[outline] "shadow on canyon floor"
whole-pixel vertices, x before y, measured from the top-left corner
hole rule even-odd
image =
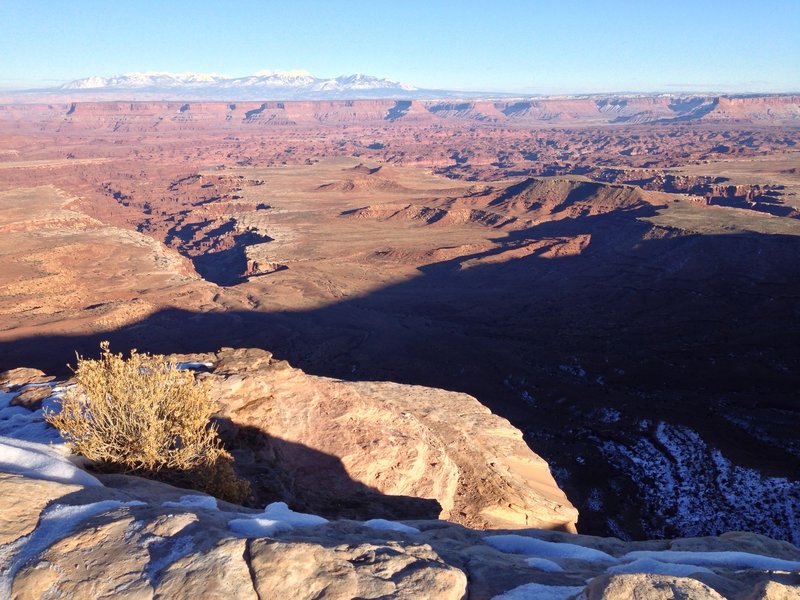
[[[108,339],[114,349],[136,348],[159,353],[213,351],[224,345],[263,347],[310,373],[352,379],[390,380],[468,392],[525,431],[538,433],[533,447],[556,467],[564,466],[572,473],[562,485],[579,508],[589,489],[616,476],[597,454],[590,435],[576,442],[576,432],[594,430],[598,405],[620,411],[634,423],[639,419],[662,419],[692,427],[738,462],[798,480],[800,465],[778,442],[746,436],[723,417],[732,405],[749,412],[757,424],[763,411],[777,411],[800,428],[800,406],[796,395],[800,376],[800,237],[751,233],[701,235],[661,229],[656,236],[651,224],[640,219],[652,209],[552,221],[498,237],[496,249],[424,266],[417,278],[313,311],[197,313],[175,309],[165,310],[114,332],[81,336],[45,336],[0,343],[0,369],[25,365],[63,374],[75,351],[92,356],[101,340]],[[532,243],[587,234],[591,242],[579,253],[547,258],[539,249],[504,260],[502,254]],[[583,521],[582,531],[609,534],[602,519]],[[627,517],[634,536],[638,535],[636,510]],[[629,489],[631,503],[635,505],[636,489]]]

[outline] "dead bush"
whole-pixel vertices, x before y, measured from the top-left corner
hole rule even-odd
[[[234,459],[222,446],[215,426],[209,422],[215,406],[205,385],[195,380],[193,372],[180,369],[160,355],[139,354],[133,349],[128,359],[110,351],[108,342],[102,342],[99,360],[79,357],[75,374],[76,385],[68,390],[60,402],[60,411],[45,413],[45,419],[56,428],[75,452],[93,461],[98,469],[131,473],[205,491],[225,500],[242,503],[249,493],[249,484],[235,476],[232,465]]]

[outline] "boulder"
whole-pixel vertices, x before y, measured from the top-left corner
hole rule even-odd
[[[26,387],[18,393],[10,400],[9,404],[13,406],[20,406],[31,411],[35,411],[41,409],[43,400],[52,395],[52,391],[50,387],[46,385],[40,386]]]
[[[546,462],[527,447],[520,431],[466,394],[385,382],[351,382],[308,375],[262,350],[223,349],[213,358],[210,373],[199,374],[208,383],[218,401],[222,435],[236,459],[237,469],[252,481],[258,504],[281,499],[298,509],[333,517],[364,518],[441,518],[474,528],[533,527],[574,531],[578,513],[554,481]]]
[[[3,371],[0,375],[0,388],[13,389],[30,384],[38,384],[45,383],[55,380],[54,376],[48,376],[42,371],[38,369],[25,367],[19,367]]]
[[[622,599],[639,600],[675,600],[679,599],[694,600],[727,600],[713,589],[700,581],[687,577],[677,577],[644,573],[605,575],[593,579],[579,597],[586,600],[618,600]]]
[[[341,544],[331,548],[312,542],[298,542],[287,544],[280,541],[261,539],[250,543],[251,564],[255,573],[255,587],[260,598],[291,598],[301,600],[311,600],[324,597],[339,600],[348,600],[354,598],[440,598],[444,600],[460,600],[466,596],[467,579],[463,572],[448,565],[429,547],[412,544],[387,543],[383,546],[368,542],[355,545]]]
[[[42,598],[51,596],[73,598],[121,598],[133,600],[153,598],[148,569],[150,554],[147,547],[140,544],[138,537],[128,535],[135,525],[136,517],[127,511],[114,510],[83,521],[78,528],[57,540],[23,565],[13,581],[12,598]],[[40,526],[42,538],[53,534],[44,527]]]
[[[771,580],[759,581],[753,588],[749,595],[746,596],[746,600],[796,600],[800,595],[800,573],[791,579],[794,581],[780,582]]]
[[[247,556],[247,541],[243,539],[223,539],[207,549],[194,551],[168,565],[154,587],[155,597],[186,600],[195,600],[199,598],[214,600],[227,600],[233,598],[245,600],[258,600],[258,596],[254,588]]]

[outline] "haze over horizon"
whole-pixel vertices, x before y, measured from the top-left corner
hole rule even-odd
[[[406,2],[402,6],[355,1],[342,6],[310,0],[301,0],[290,5],[244,1],[231,8],[210,2],[74,2],[67,5],[48,0],[29,5],[16,1],[0,3],[0,19],[6,26],[0,45],[0,89],[50,88],[75,79],[143,71],[217,73],[239,78],[265,69],[279,71],[302,69],[324,79],[359,72],[430,89],[541,94],[619,92],[794,92],[800,90],[800,38],[795,34],[800,24],[800,3],[788,0],[767,0],[756,9],[747,1],[672,2],[668,7],[619,1],[603,3],[575,2],[559,7],[551,3],[509,1],[489,6],[481,2]]]

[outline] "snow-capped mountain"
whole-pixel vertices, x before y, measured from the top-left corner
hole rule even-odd
[[[268,100],[366,98],[372,97],[393,98],[423,97],[435,91],[420,89],[408,84],[363,74],[345,75],[328,79],[316,77],[306,71],[297,70],[293,71],[260,71],[250,76],[230,77],[218,74],[150,72],[137,72],[107,77],[94,76],[73,81],[60,86],[58,90],[86,94],[113,95],[132,99],[139,96],[158,96],[164,99],[206,98],[211,99],[261,99]]]
[[[224,78],[216,75],[191,73],[183,73],[177,74],[161,72],[136,72],[108,77],[93,76],[73,81],[60,86],[60,89],[69,90],[110,89],[136,89],[156,87],[202,86],[215,84]]]

